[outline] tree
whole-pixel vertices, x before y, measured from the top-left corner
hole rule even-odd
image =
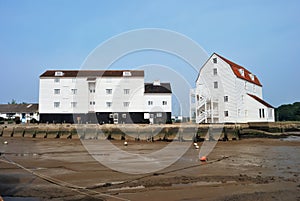
[[[280,106],[275,110],[276,112],[277,121],[300,121],[300,102],[294,102],[296,103],[283,105]]]
[[[10,103],[9,101],[8,104],[17,104],[16,100],[14,99],[12,99]]]

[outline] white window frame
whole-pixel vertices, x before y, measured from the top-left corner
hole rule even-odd
[[[60,102],[54,102],[54,108],[60,108]]]
[[[167,105],[167,101],[162,101],[162,105]]]
[[[214,76],[218,75],[218,69],[217,68],[213,68],[213,74]]]
[[[124,89],[123,91],[125,92],[123,93],[127,95],[130,94],[130,89]]]
[[[227,117],[229,116],[229,111],[227,110],[225,111],[224,112],[224,116]]]
[[[106,107],[110,108],[111,106],[112,108],[112,102],[106,102]]]
[[[71,102],[71,108],[76,108],[77,106],[77,102]]]
[[[78,90],[74,88],[72,90],[71,88],[71,93],[74,95],[76,95]]]
[[[130,103],[131,102],[123,102],[123,106],[125,107],[129,107]]]
[[[60,93],[60,89],[54,89],[54,93],[55,95],[59,95]]]
[[[214,89],[218,89],[218,82],[216,80],[214,83]]]
[[[149,100],[148,103],[149,107],[151,105],[153,105],[153,101]]]
[[[224,102],[229,102],[229,100],[228,96],[224,96]]]
[[[156,117],[160,118],[161,116],[162,118],[162,114],[163,113],[160,112],[156,113]]]
[[[110,88],[108,89],[106,89],[106,93],[107,95],[111,95],[112,93],[112,89]]]
[[[54,78],[54,83],[60,83],[60,78]]]

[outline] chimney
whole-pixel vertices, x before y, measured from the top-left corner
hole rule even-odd
[[[155,80],[153,83],[154,86],[160,86],[160,80]]]

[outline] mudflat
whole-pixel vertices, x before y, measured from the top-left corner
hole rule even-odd
[[[193,142],[177,142],[181,143],[189,143],[190,147],[183,156],[170,166],[157,172],[145,174],[129,174],[113,170],[103,165],[92,157],[83,145],[82,141],[77,139],[48,139],[13,137],[0,137],[0,195],[6,200],[145,200],[214,200],[218,201],[233,200],[300,200],[300,142],[298,138],[276,139],[261,138],[257,139],[245,139],[234,141],[218,142],[211,153],[207,156],[208,160],[204,162],[199,161],[199,150],[195,149]],[[127,152],[142,154],[154,152],[168,145],[170,142],[158,142],[130,141],[125,148],[124,141],[110,141],[115,146]],[[117,165],[122,165],[122,161],[118,161]],[[198,143],[200,148],[203,143]]]

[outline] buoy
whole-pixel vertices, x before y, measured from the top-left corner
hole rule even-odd
[[[128,144],[126,140],[124,143],[124,146],[127,146]]]
[[[8,142],[6,141],[4,141],[4,144],[8,144]]]
[[[200,159],[200,161],[204,162],[207,161],[207,157],[206,156],[202,156]]]
[[[197,145],[194,147],[197,149],[199,149],[199,146]]]

